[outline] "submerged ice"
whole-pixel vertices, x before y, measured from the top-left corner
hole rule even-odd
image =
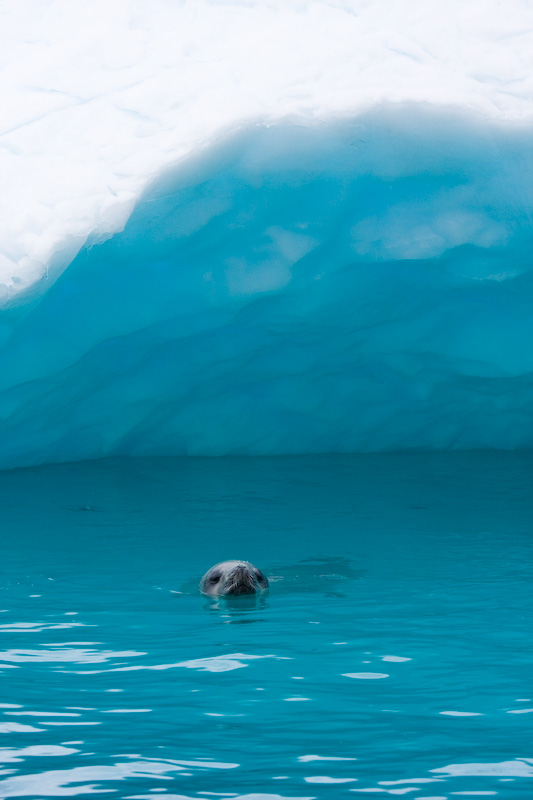
[[[533,267],[532,263],[533,151],[529,129],[410,106],[379,109],[339,123],[253,125],[164,173],[139,200],[124,230],[103,241],[95,234],[53,285],[46,283],[0,316],[0,463],[2,467],[124,454],[268,454],[419,449],[512,448],[533,446]]]

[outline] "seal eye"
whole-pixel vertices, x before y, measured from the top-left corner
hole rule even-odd
[[[218,582],[220,578],[220,574],[216,573],[218,574],[213,575],[209,578],[209,582],[213,584]]]

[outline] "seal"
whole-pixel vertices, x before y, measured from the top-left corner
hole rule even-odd
[[[199,587],[201,592],[208,595],[230,596],[260,593],[266,590],[269,585],[268,579],[259,569],[249,562],[236,560],[229,560],[217,564],[210,568],[202,578]]]

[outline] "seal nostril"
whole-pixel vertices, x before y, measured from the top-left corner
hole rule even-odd
[[[246,576],[248,571],[245,565],[239,565],[237,566],[236,566],[232,574],[234,576],[239,579],[241,579]]]

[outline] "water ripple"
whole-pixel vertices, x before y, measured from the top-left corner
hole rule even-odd
[[[96,765],[98,766],[76,767],[69,770],[55,770],[26,775],[14,776],[0,782],[0,797],[5,798],[32,795],[37,796],[58,797],[87,793],[102,793],[110,790],[97,788],[99,783],[110,781],[119,781],[138,778],[164,778],[170,773],[178,772],[193,767],[200,770],[211,769],[235,769],[239,764],[214,762],[190,761],[183,762],[146,760],[117,763],[112,766]],[[72,784],[79,784],[73,788]]]
[[[158,671],[179,668],[184,668],[217,673],[230,671],[246,667],[249,665],[243,662],[259,659],[291,660],[287,657],[272,655],[254,655],[238,653],[195,659],[179,662],[166,664],[146,665],[134,665],[123,667],[113,667],[106,670],[95,670],[85,671],[77,674],[98,674],[104,672],[130,672],[146,670]],[[143,653],[132,653],[124,655],[146,655]]]
[[[0,661],[15,662],[46,662],[63,663],[67,662],[78,663],[103,663],[115,658],[129,658],[146,655],[146,653],[131,650],[129,651],[116,651],[77,649],[66,649],[60,645],[56,645],[57,649],[52,650],[43,648],[39,650],[27,649],[13,649],[5,651],[0,655]]]
[[[440,773],[449,776],[496,776],[533,777],[533,758],[522,758],[511,761],[506,761],[495,763],[475,763],[453,764],[437,769],[431,770],[433,773]]]

